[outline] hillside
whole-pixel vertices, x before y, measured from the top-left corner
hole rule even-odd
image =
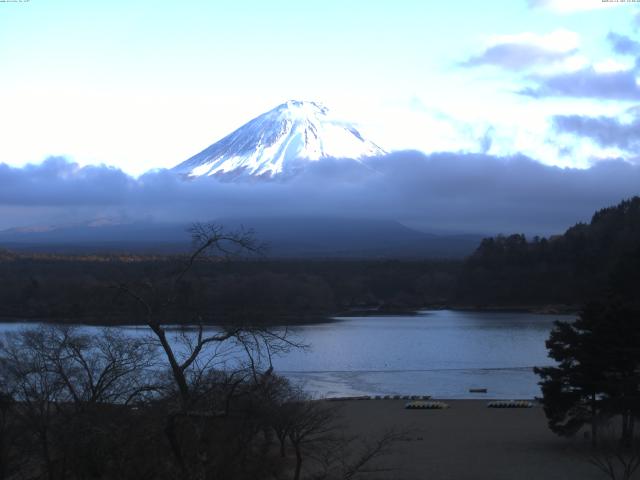
[[[456,298],[463,303],[481,305],[502,305],[579,304],[593,296],[603,294],[613,289],[618,293],[632,299],[634,286],[639,279],[640,253],[640,197],[633,197],[614,206],[597,211],[588,224],[579,223],[569,229],[562,235],[546,238],[534,238],[530,240],[519,234],[484,239],[478,248],[466,261],[460,278]]]
[[[478,244],[482,237],[478,235],[436,235],[413,230],[397,222],[365,219],[310,217],[278,217],[266,218],[222,218],[216,222],[231,230],[249,228],[254,231],[256,239],[267,246],[266,253],[269,258],[344,258],[359,259],[402,258],[463,258],[470,254]],[[165,224],[149,222],[131,222],[101,225],[83,224],[34,229],[15,229],[0,231],[0,247],[16,251],[67,254],[120,254],[125,253],[148,254],[170,254],[183,253],[190,249],[190,237],[187,232],[188,224]]]

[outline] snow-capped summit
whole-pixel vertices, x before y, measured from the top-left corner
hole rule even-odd
[[[334,119],[327,108],[316,102],[291,100],[257,117],[224,138],[172,169],[189,177],[230,174],[273,177],[277,175],[293,173],[306,161],[315,161],[325,158],[347,158],[357,160],[367,157],[385,154],[383,150],[374,143],[363,138],[356,128],[351,124]]]

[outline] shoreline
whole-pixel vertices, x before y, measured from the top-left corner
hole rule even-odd
[[[576,315],[580,312],[580,307],[576,305],[548,304],[540,305],[518,305],[514,306],[486,305],[448,305],[440,308],[430,307],[429,310],[443,310],[466,311],[486,312],[507,313],[529,313],[543,315]]]
[[[17,323],[35,323],[75,326],[106,327],[145,327],[147,324],[143,322],[138,322],[131,320],[118,320],[110,321],[88,319],[52,318],[30,317],[0,316],[0,323],[12,324]],[[256,322],[255,324],[251,325],[240,322],[218,321],[220,322],[207,321],[201,322],[204,327],[248,326],[259,327],[292,327],[328,323],[333,323],[339,321],[335,316],[311,315],[304,316],[287,317],[282,317],[269,321]],[[199,326],[196,324],[188,324],[162,323],[166,328],[174,328],[185,327],[190,328]]]
[[[257,322],[252,326],[281,327],[293,327],[310,325],[336,323],[346,318],[369,317],[419,316],[430,311],[439,311],[446,310],[467,312],[498,313],[528,313],[540,315],[576,315],[580,312],[578,306],[562,305],[522,306],[477,306],[455,305],[429,305],[415,309],[392,309],[386,310],[372,309],[340,311],[329,314],[314,314],[297,316],[280,316],[272,320]],[[127,320],[101,321],[89,319],[49,318],[4,316],[0,315],[0,323],[37,323],[76,326],[119,327],[145,327],[146,323]],[[214,327],[237,326],[242,324],[227,321],[215,322],[206,321],[201,324],[206,327]],[[170,327],[179,327],[184,325],[178,324],[164,324]],[[193,327],[197,324],[183,324],[187,327]]]
[[[363,395],[360,396],[324,397],[314,399],[314,401],[327,402],[403,402],[405,403],[415,401],[453,402],[465,401],[476,402],[485,402],[522,401],[531,402],[534,407],[540,407],[539,397],[528,398],[516,396],[507,399],[499,397],[493,397],[489,396],[485,398],[467,398],[443,397],[427,395]]]

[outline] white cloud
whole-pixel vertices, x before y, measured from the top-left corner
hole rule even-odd
[[[574,55],[567,58],[559,64],[555,70],[551,70],[548,72],[540,72],[543,73],[553,73],[554,71],[573,72],[581,70],[589,66],[589,60],[586,56],[582,55]]]
[[[522,70],[556,65],[564,62],[569,58],[578,54],[580,43],[580,36],[575,32],[563,29],[559,29],[550,33],[542,34],[527,32],[508,35],[492,35],[487,37],[483,51],[460,63],[461,66],[474,67],[489,65],[509,70]]]
[[[547,34],[539,34],[527,32],[511,35],[496,35],[489,37],[488,44],[492,46],[503,44],[511,44],[535,46],[547,51],[563,53],[570,52],[578,48],[580,44],[580,37],[576,32],[560,29]]]
[[[601,73],[611,73],[631,70],[634,67],[632,62],[623,63],[614,59],[610,58],[593,64],[593,67],[596,72]]]
[[[569,13],[615,7],[616,6],[625,5],[625,2],[604,2],[601,0],[526,0],[530,8],[545,8],[557,13]]]

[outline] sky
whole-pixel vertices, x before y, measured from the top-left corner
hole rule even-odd
[[[554,122],[554,116],[589,115],[623,119],[640,97],[640,89],[634,82],[628,95],[544,91],[544,83],[565,75],[622,76],[626,72],[635,81],[634,57],[640,40],[637,17],[640,3],[606,3],[599,0],[538,0],[433,2],[402,0],[392,2],[371,0],[300,2],[291,0],[259,1],[248,0],[171,2],[115,0],[104,2],[32,0],[0,4],[0,161],[15,166],[40,162],[50,155],[64,155],[83,165],[105,163],[137,176],[152,168],[171,168],[254,117],[289,99],[318,100],[343,118],[356,122],[364,133],[387,150],[416,149],[428,153],[438,151],[487,151],[499,155],[523,153],[547,164],[584,167],[602,158],[633,157],[621,144],[577,136],[567,121]],[[615,47],[611,34],[629,43],[626,50]]]
[[[260,114],[290,99],[321,101],[339,117],[356,123],[362,133],[393,154],[381,169],[384,186],[340,173],[328,180],[354,208],[384,187],[390,196],[378,210],[411,225],[433,226],[432,206],[441,202],[459,213],[437,223],[453,230],[497,231],[511,228],[548,233],[588,217],[589,209],[638,193],[634,183],[640,158],[640,3],[593,0],[426,1],[326,0],[320,2],[236,0],[173,2],[114,0],[106,2],[28,0],[0,2],[0,228],[122,212],[140,208],[159,199],[147,190],[150,182],[170,182],[180,200],[192,196],[160,170],[178,164]],[[239,187],[209,186],[211,201],[223,202],[218,193],[226,191],[227,209],[274,187]],[[494,196],[490,185],[505,184],[503,203],[515,212],[512,218],[530,218],[529,222],[500,222],[496,204],[478,202]],[[414,177],[411,172],[422,172],[422,187],[430,186],[429,196],[400,199]],[[472,205],[494,208],[492,218],[470,226]],[[520,185],[519,175],[533,164],[535,173],[519,195],[507,185]],[[445,174],[450,189],[438,198],[431,177]],[[301,184],[268,194],[270,201],[296,194]],[[604,172],[607,184],[594,189],[594,175]],[[563,209],[557,196],[562,192],[571,208]],[[443,172],[443,157],[457,178]],[[490,179],[478,174],[484,167],[495,173]],[[408,213],[406,207],[431,202]],[[114,180],[123,190],[108,191]],[[460,197],[463,185],[476,185]],[[135,209],[125,206],[135,196]]]

